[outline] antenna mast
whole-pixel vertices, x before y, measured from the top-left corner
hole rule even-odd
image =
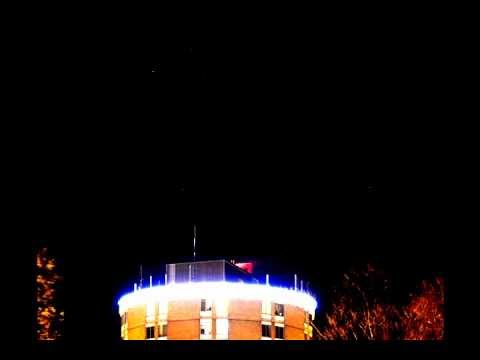
[[[196,258],[196,226],[194,223],[194,230],[193,247],[193,259],[195,262]]]

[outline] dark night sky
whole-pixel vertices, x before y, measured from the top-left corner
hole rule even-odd
[[[191,254],[193,223],[198,224],[198,253],[205,258],[218,257],[255,260],[272,274],[291,276],[296,272],[322,294],[352,265],[374,260],[391,272],[402,289],[410,289],[420,279],[446,271],[444,252],[436,237],[441,231],[444,179],[439,161],[421,146],[399,142],[394,152],[386,154],[384,139],[376,135],[374,120],[397,121],[412,109],[401,105],[400,98],[417,90],[408,80],[415,78],[432,59],[419,49],[417,67],[405,65],[409,53],[402,52],[398,43],[386,48],[381,62],[376,47],[382,39],[373,38],[365,46],[339,52],[341,45],[325,44],[320,49],[299,42],[291,46],[259,42],[219,46],[202,40],[162,46],[152,52],[152,72],[147,96],[150,119],[170,124],[124,150],[105,149],[70,156],[53,150],[49,154],[33,155],[30,174],[36,181],[24,180],[26,206],[30,216],[30,236],[36,244],[47,241],[65,260],[67,318],[66,331],[77,336],[85,330],[84,316],[94,316],[109,332],[108,337],[115,340],[120,334],[113,301],[136,278],[140,262],[144,264],[145,274],[163,271],[165,263],[188,259]],[[351,103],[338,92],[345,90],[345,80],[352,83],[351,91],[358,92]],[[347,125],[347,119],[366,117],[361,133]],[[393,96],[386,96],[387,91],[372,91],[389,83],[397,83]],[[99,326],[92,338],[103,340],[106,334]],[[351,61],[352,54],[362,61]],[[373,183],[376,191],[367,191]]]

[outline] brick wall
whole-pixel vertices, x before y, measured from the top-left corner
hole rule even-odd
[[[169,303],[168,312],[168,339],[175,340],[198,340],[200,336],[200,324],[199,320],[200,308],[200,300],[190,300],[186,301],[177,301]]]
[[[290,305],[285,305],[285,340],[304,340],[304,334],[305,312],[303,309]]]
[[[261,301],[232,300],[229,305],[229,339],[234,340],[244,340],[261,339]]]
[[[127,313],[128,333],[128,340],[141,340],[145,339],[146,335],[145,324],[146,310],[146,306],[138,306],[140,307],[130,308]]]
[[[231,300],[228,305],[229,329],[229,339],[236,340],[257,340],[261,339],[261,315],[262,305],[261,301]],[[168,339],[177,340],[198,340],[200,337],[200,299],[195,300],[190,300],[170,302],[168,306]],[[286,340],[304,340],[304,332],[305,312],[303,309],[289,305],[285,305],[285,321],[284,334]],[[127,313],[128,329],[128,338],[134,340],[141,340],[145,339],[146,333],[145,326],[146,306],[139,306],[134,308],[130,308]],[[216,330],[216,324],[215,320],[216,310],[214,305],[213,309],[212,338],[215,338]],[[272,336],[274,336],[274,329],[272,329]]]

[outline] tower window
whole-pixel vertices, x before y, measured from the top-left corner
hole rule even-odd
[[[275,316],[284,316],[284,305],[282,304],[275,304]]]
[[[154,332],[155,328],[152,326],[146,328],[146,338],[149,339],[154,339],[155,337],[155,330]]]
[[[278,339],[284,339],[284,329],[283,327],[275,326],[275,338]]]
[[[160,301],[158,305],[158,316],[160,321],[167,320],[168,312],[168,301]]]
[[[266,337],[271,338],[271,326],[272,325],[262,324],[262,337]]]
[[[206,299],[202,299],[201,302],[201,311],[210,311],[212,310],[212,306],[211,301],[209,301]]]
[[[262,314],[266,314],[271,315],[271,302],[267,301],[263,300],[265,301],[262,301]]]
[[[122,339],[127,340],[128,338],[128,331],[127,318],[127,314],[126,312],[122,314],[121,321],[121,335]]]
[[[155,320],[155,304],[153,303],[147,303],[146,308],[146,319],[147,323],[153,323]]]
[[[306,311],[305,321],[307,324],[311,323],[313,319],[312,314],[311,314],[307,312]]]
[[[159,333],[159,337],[166,337],[167,335],[168,325],[166,324],[162,324],[158,327]]]
[[[220,340],[224,340],[228,339],[228,319],[217,319],[216,322],[216,339]]]
[[[227,299],[216,299],[215,301],[216,317],[219,318],[227,318],[228,316],[228,311],[229,303]]]
[[[212,320],[210,319],[200,319],[200,339],[211,339],[212,335]]]

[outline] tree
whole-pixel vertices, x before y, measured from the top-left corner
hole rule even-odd
[[[43,248],[38,251],[36,258],[36,266],[37,272],[36,277],[37,299],[36,297],[37,307],[37,340],[55,340],[61,337],[62,333],[61,328],[64,318],[64,312],[57,309],[56,295],[60,283],[63,279],[57,272],[57,267],[56,260],[49,255],[47,248]]]
[[[394,303],[389,296],[390,282],[384,274],[375,270],[372,265],[367,265],[366,269],[345,274],[340,287],[334,289],[331,306],[324,318],[324,326],[317,331],[320,339],[325,340],[442,340],[444,336],[444,314],[445,292],[443,278],[437,277],[434,282],[422,281],[418,294],[411,294],[408,304],[404,307]]]
[[[418,295],[410,294],[411,299],[410,302],[403,310],[401,324],[404,334],[404,339],[409,340],[442,340],[444,337],[444,311],[445,297],[444,278],[437,277],[433,282],[427,281],[423,281],[420,287],[420,291]]]
[[[353,271],[349,274],[345,274],[340,288],[334,289],[333,300],[330,310],[325,316],[326,324],[319,332],[320,339],[325,340],[388,340],[394,338],[397,327],[398,312],[395,307],[385,302],[390,286],[389,280],[381,272],[377,272],[372,265],[368,265],[359,271]]]

